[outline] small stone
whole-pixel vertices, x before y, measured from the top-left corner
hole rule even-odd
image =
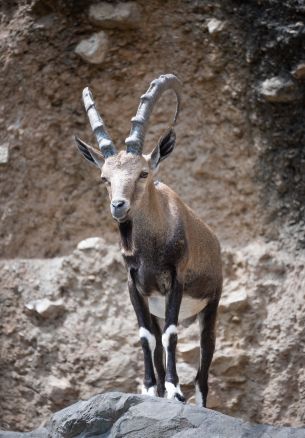
[[[179,380],[181,385],[185,385],[193,387],[194,382],[194,378],[196,374],[198,366],[199,361],[199,357],[198,355],[196,362],[193,364],[187,363],[182,361],[178,361],[177,364],[177,372],[179,376]]]
[[[178,351],[180,352],[182,359],[188,363],[197,363],[200,355],[200,350],[199,343],[197,342],[190,342],[184,343],[180,342],[182,343],[178,343]]]
[[[239,401],[238,397],[232,397],[232,398],[228,400],[228,406],[232,409],[237,406],[238,406]]]
[[[119,3],[116,6],[110,3],[102,2],[97,4],[90,6],[89,13],[89,18],[94,24],[98,24],[104,28],[120,28],[120,29],[137,27],[140,21],[140,12],[139,8],[137,4],[133,2]]]
[[[65,402],[70,401],[76,398],[78,394],[77,390],[72,386],[68,379],[64,378],[58,378],[54,376],[50,376],[47,381],[46,386],[46,392],[48,397],[53,404],[64,406]]]
[[[12,322],[13,323],[4,324],[3,329],[2,329],[4,334],[6,335],[10,335],[16,331],[16,324]]]
[[[8,163],[9,157],[9,143],[2,143],[4,144],[0,145],[0,164],[4,164]]]
[[[102,32],[92,34],[88,39],[84,39],[77,45],[75,49],[75,53],[80,56],[84,60],[93,64],[99,64],[103,62],[105,58],[108,48],[108,38],[105,32],[101,31]]]
[[[216,35],[220,33],[224,28],[225,26],[225,22],[222,21],[215,18],[211,18],[213,19],[208,20],[207,25],[208,30],[211,35]]]
[[[39,315],[45,319],[54,319],[64,313],[66,309],[64,303],[62,299],[55,301],[50,301],[49,299],[45,298],[46,299],[36,300],[24,305],[29,314]]]
[[[239,139],[243,137],[243,133],[244,134],[242,129],[238,127],[234,127],[233,129],[233,133],[237,139],[238,137]]]
[[[248,304],[248,297],[247,293],[245,289],[240,289],[237,291],[233,291],[228,294],[228,295],[223,297],[220,302],[219,307],[220,310],[240,311],[246,308]]]
[[[258,90],[259,94],[266,100],[270,102],[291,102],[301,98],[301,94],[298,91],[296,84],[292,81],[288,79],[285,79],[281,77],[273,77],[260,83]]]
[[[291,72],[292,76],[296,79],[300,80],[301,79],[305,79],[305,62],[300,62]]]
[[[104,247],[105,246],[105,242],[102,238],[98,237],[92,237],[81,241],[81,242],[78,243],[77,248],[77,249],[81,251],[94,250],[98,250]]]

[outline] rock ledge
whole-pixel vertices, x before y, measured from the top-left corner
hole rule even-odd
[[[29,433],[0,432],[0,438],[7,438],[12,437],[45,438],[49,437],[56,438],[77,438],[93,436],[98,437],[121,438],[119,437],[140,438],[146,437],[151,438],[167,437],[184,438],[195,438],[199,436],[225,438],[233,437],[262,438],[305,438],[305,429],[300,429],[284,427],[275,427],[263,425],[253,425],[235,418],[224,415],[218,412],[180,403],[175,401],[141,395],[125,394],[118,392],[111,392],[97,395],[86,401],[80,401],[54,414],[44,428]]]

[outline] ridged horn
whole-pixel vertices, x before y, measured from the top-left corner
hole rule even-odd
[[[116,149],[113,143],[106,130],[105,125],[99,113],[97,112],[91,91],[87,86],[83,91],[82,95],[83,101],[89,120],[92,130],[96,137],[100,151],[105,159],[117,153]]]
[[[161,75],[159,78],[152,81],[149,88],[145,94],[141,96],[139,106],[135,117],[131,119],[132,126],[129,135],[125,141],[127,152],[139,155],[142,153],[145,137],[149,122],[149,119],[155,104],[161,95],[167,90],[171,89],[175,92],[177,100],[177,105],[175,114],[171,127],[175,125],[179,113],[180,105],[180,101],[181,83],[175,75],[171,74],[167,74],[165,75]]]

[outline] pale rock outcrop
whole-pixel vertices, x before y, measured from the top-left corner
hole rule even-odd
[[[51,403],[56,406],[62,406],[63,403],[68,403],[76,399],[78,395],[78,391],[76,386],[72,384],[67,378],[61,377],[60,379],[54,376],[50,376],[46,381],[45,386],[46,384],[46,394],[48,398]]]
[[[33,315],[40,316],[45,319],[54,319],[63,314],[66,310],[63,299],[52,301],[47,298],[44,298],[39,300],[34,300],[24,305],[28,313]]]
[[[75,48],[75,53],[79,56],[85,61],[94,64],[99,64],[103,62],[106,56],[109,44],[108,37],[106,33],[101,31],[93,34],[91,36],[79,42],[79,43]]]
[[[301,95],[298,91],[296,84],[290,79],[283,78],[279,76],[274,76],[276,77],[269,78],[260,83],[258,89],[258,93],[265,99],[270,102],[277,102],[277,103],[294,101],[301,98]]]
[[[101,2],[90,6],[89,11],[89,18],[93,23],[98,25],[104,28],[114,28],[125,29],[132,28],[138,26],[140,19],[140,10],[138,5],[134,2],[130,2],[114,4],[105,2]]]

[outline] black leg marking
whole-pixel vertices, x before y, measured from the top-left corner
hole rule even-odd
[[[144,380],[143,382],[145,387],[147,391],[156,385],[156,380],[154,372],[152,356],[152,352],[151,351],[149,342],[147,338],[143,336],[140,338],[144,356],[144,362],[145,366],[144,375]],[[141,333],[140,331],[140,335],[141,337]]]
[[[165,386],[167,393],[167,398],[174,398],[180,401],[186,401],[180,389],[176,366],[176,356],[177,334],[177,328],[179,312],[182,298],[183,288],[181,284],[180,284],[175,277],[173,281],[173,286],[167,298],[166,308],[165,323],[164,331],[162,337],[162,342],[166,356],[166,367]]]
[[[142,295],[138,291],[133,280],[133,273],[131,269],[128,283],[130,298],[135,311],[139,327],[139,334],[144,356],[144,384],[143,393],[151,395],[155,395],[155,389],[156,381],[153,364],[153,357],[156,345],[156,339],[153,333],[151,317],[147,304]]]
[[[164,397],[165,391],[165,371],[163,359],[162,333],[159,324],[157,317],[152,315],[153,332],[156,338],[156,346],[154,356],[154,363],[157,373],[158,377],[157,382],[157,389],[159,397]]]
[[[215,348],[215,326],[217,314],[218,301],[207,304],[206,308],[201,311],[198,316],[200,327],[200,363],[196,379],[197,403],[203,404],[201,405],[206,408],[206,404],[208,392],[208,375],[209,369],[213,356]],[[198,398],[201,394],[201,400]]]

